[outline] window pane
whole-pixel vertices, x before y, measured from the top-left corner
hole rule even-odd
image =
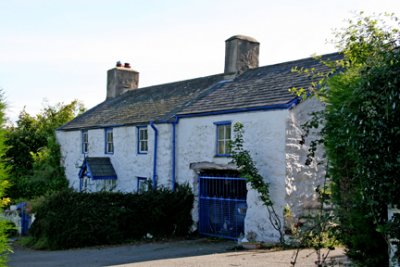
[[[218,154],[225,154],[225,142],[223,141],[218,141]]]
[[[144,132],[143,134],[143,129],[139,129],[139,139],[140,141],[143,140],[143,136]]]
[[[146,140],[144,143],[144,146],[143,151],[148,151],[148,144]]]
[[[86,153],[88,152],[88,143],[84,143],[83,146],[83,152]]]
[[[217,140],[223,140],[224,136],[224,126],[222,125],[217,126],[218,128],[218,133]]]
[[[148,134],[147,129],[143,129],[143,139],[146,140],[148,139]]]
[[[224,138],[229,140],[230,138],[231,140],[231,125],[225,125],[225,129],[226,129]]]

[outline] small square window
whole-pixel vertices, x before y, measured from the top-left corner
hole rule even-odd
[[[106,129],[105,132],[105,153],[108,154],[113,154],[114,152],[113,135],[113,129]]]
[[[148,151],[148,131],[147,126],[140,126],[136,129],[138,129],[138,145],[137,143],[138,150],[138,154],[146,154]]]

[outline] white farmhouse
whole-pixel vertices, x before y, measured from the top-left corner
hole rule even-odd
[[[162,186],[174,189],[176,184],[188,183],[193,189],[196,199],[192,214],[198,230],[202,234],[236,239],[241,234],[254,232],[258,241],[277,241],[279,236],[269,223],[266,209],[259,200],[256,192],[247,185],[245,179],[238,177],[237,169],[231,163],[229,143],[232,137],[233,123],[242,122],[245,131],[244,140],[245,149],[249,150],[262,176],[269,184],[276,209],[281,217],[285,207],[289,207],[295,216],[299,217],[305,209],[312,208],[316,200],[315,187],[323,176],[323,170],[316,165],[305,166],[307,148],[299,144],[302,132],[300,127],[309,117],[309,112],[322,107],[317,101],[311,99],[301,103],[298,98],[287,90],[292,87],[310,87],[310,78],[292,71],[293,67],[314,68],[318,71],[326,71],[326,67],[313,58],[260,67],[258,65],[259,44],[255,39],[244,36],[234,36],[226,40],[225,73],[182,81],[142,88],[138,87],[139,73],[131,69],[129,64],[119,64],[107,73],[107,99],[57,130],[57,137],[60,144],[65,172],[71,187],[79,191],[113,190],[127,192],[145,191],[149,180],[154,188]],[[337,59],[337,54],[323,55],[324,59]]]

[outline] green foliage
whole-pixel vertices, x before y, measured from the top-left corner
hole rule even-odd
[[[6,221],[0,217],[0,266],[6,266],[7,259],[7,255],[10,250],[8,243],[8,234],[11,229],[10,224]],[[6,105],[4,99],[4,94],[0,89],[0,156],[5,154],[4,153],[5,148],[4,143],[4,137],[5,131],[4,127],[5,117],[5,113]],[[5,191],[9,185],[7,178],[7,170],[3,162],[0,161],[0,212],[2,212],[2,208],[7,201],[5,201],[4,196]]]
[[[325,122],[319,142],[325,145],[329,161],[328,172],[332,185],[333,198],[341,224],[341,239],[348,249],[348,256],[359,266],[388,266],[387,250],[387,204],[400,205],[398,174],[400,163],[400,64],[399,43],[400,39],[398,19],[392,15],[374,18],[365,16],[361,13],[355,21],[349,20],[349,26],[336,34],[338,48],[344,56],[342,61],[328,63],[335,75],[321,78],[319,84],[325,85],[317,95],[326,105],[326,110],[311,120]],[[390,27],[386,22],[393,23]]]
[[[233,161],[240,170],[240,176],[246,178],[249,183],[250,183],[252,188],[256,190],[259,194],[261,200],[266,207],[268,212],[268,217],[271,224],[275,230],[279,233],[281,245],[285,245],[284,235],[283,231],[282,222],[280,218],[274,209],[273,202],[270,196],[269,184],[264,181],[263,177],[259,174],[257,169],[251,157],[250,152],[244,149],[243,145],[244,141],[243,136],[244,133],[243,124],[238,122],[234,124],[234,139],[232,143],[232,155]]]
[[[32,236],[31,243],[35,248],[50,249],[61,249],[88,246],[113,244],[142,239],[148,234],[156,238],[188,235],[192,222],[191,213],[194,197],[189,186],[180,185],[174,192],[167,189],[160,189],[139,194],[107,192],[89,193],[74,192],[69,190],[54,193],[34,205],[36,219],[30,231]]]
[[[54,106],[46,106],[41,113],[33,117],[24,110],[20,114],[16,126],[9,127],[6,132],[6,151],[3,157],[4,161],[10,172],[10,180],[12,185],[7,191],[7,195],[14,199],[30,199],[44,194],[47,192],[57,191],[67,187],[67,182],[64,176],[64,171],[60,164],[61,160],[60,148],[56,141],[55,133],[55,129],[72,119],[79,114],[84,111],[82,104],[75,100],[66,105],[62,104],[58,104]]]
[[[386,234],[380,231],[387,223],[387,204],[400,204],[399,193],[398,172],[400,165],[400,56],[397,47],[399,43],[399,31],[395,28],[384,27],[382,21],[367,17],[360,17],[357,21],[350,25],[347,30],[340,34],[346,68],[345,71],[333,77],[329,81],[328,104],[326,112],[325,143],[331,163],[329,171],[335,186],[334,194],[342,224],[343,241],[349,249],[348,255],[362,266],[383,266],[388,264]]]
[[[298,254],[302,248],[312,248],[316,251],[317,259],[315,262],[317,266],[326,266],[327,262],[326,262],[330,252],[340,245],[338,238],[340,230],[337,223],[337,219],[332,210],[329,208],[332,204],[330,200],[331,195],[327,184],[327,177],[325,177],[323,186],[317,186],[316,191],[319,197],[319,201],[320,205],[318,209],[309,212],[301,217],[294,227],[292,233],[293,245],[297,246],[298,248],[292,262],[292,266],[296,266]]]

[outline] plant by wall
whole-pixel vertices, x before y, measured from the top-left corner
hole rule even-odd
[[[340,245],[338,238],[339,234],[339,228],[337,224],[337,218],[330,207],[331,207],[331,194],[328,183],[328,177],[325,175],[323,184],[316,187],[316,193],[318,194],[319,208],[313,212],[302,216],[293,227],[292,233],[293,245],[298,247],[291,263],[293,267],[297,265],[297,258],[301,249],[306,248],[313,248],[317,257],[315,263],[318,267],[328,266],[328,257],[331,251]],[[310,156],[306,159],[309,160]]]
[[[283,226],[281,218],[276,211],[274,207],[274,204],[270,196],[269,185],[258,172],[258,170],[255,165],[248,150],[245,150],[243,146],[244,141],[243,136],[244,133],[243,124],[239,122],[234,124],[234,138],[232,142],[232,155],[233,161],[237,166],[239,168],[240,176],[246,178],[250,184],[252,188],[256,190],[259,194],[261,200],[267,209],[268,214],[268,218],[270,222],[273,227],[279,234],[279,240],[281,245],[285,245],[285,241],[284,237]]]
[[[31,245],[38,248],[51,249],[60,249],[98,245],[113,244],[142,239],[147,236],[158,238],[188,235],[192,222],[191,212],[194,198],[190,187],[181,185],[173,192],[167,189],[159,189],[138,194],[106,192],[92,193],[84,193],[69,191],[57,192],[45,198],[42,198],[40,203],[35,206],[36,219],[30,231],[32,237]]]
[[[400,205],[398,174],[400,163],[400,59],[399,48],[400,40],[398,19],[392,15],[374,18],[365,16],[361,13],[355,21],[349,20],[349,26],[337,33],[337,45],[343,56],[343,60],[327,63],[332,69],[333,76],[318,77],[319,90],[312,90],[326,105],[325,111],[313,117],[312,122],[323,122],[322,137],[317,143],[324,143],[329,161],[328,173],[332,183],[333,200],[341,223],[341,240],[346,246],[348,255],[354,263],[363,266],[388,266],[387,215],[387,204]]]

